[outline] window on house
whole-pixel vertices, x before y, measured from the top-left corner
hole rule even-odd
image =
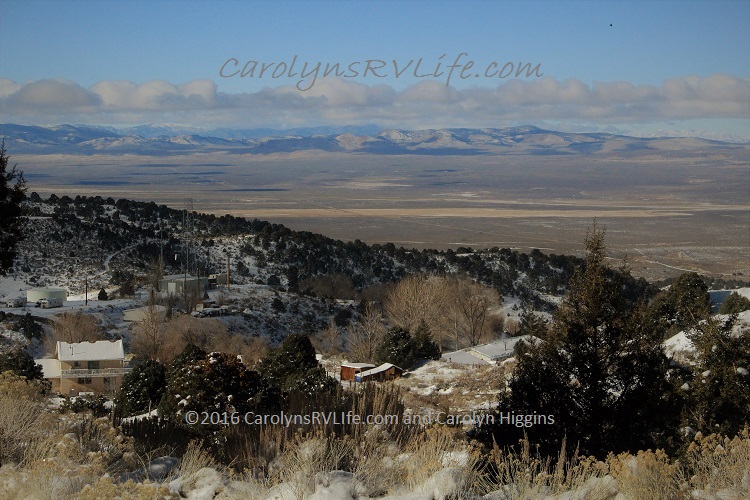
[[[99,361],[88,361],[88,369],[99,369],[100,363]]]
[[[92,383],[92,379],[89,377],[82,377],[77,379],[77,383],[81,385],[90,384]]]

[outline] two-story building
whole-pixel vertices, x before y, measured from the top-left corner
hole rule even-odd
[[[96,394],[112,394],[119,389],[123,376],[131,370],[126,364],[122,339],[115,341],[103,341],[72,343],[57,341],[55,358],[34,360],[42,366],[45,378],[52,382],[52,391],[64,395],[77,395],[82,392],[92,392]]]

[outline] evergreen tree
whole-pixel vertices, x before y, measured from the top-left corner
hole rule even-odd
[[[185,357],[181,366],[173,365],[169,377],[166,392],[159,406],[159,415],[164,418],[171,419],[178,423],[182,423],[187,411],[228,413],[235,412],[242,414],[249,412],[259,413],[274,409],[266,406],[273,399],[268,396],[261,378],[257,372],[246,369],[236,356],[218,352],[212,352],[193,362]]]
[[[124,376],[121,387],[115,402],[116,414],[120,417],[125,417],[145,413],[158,406],[166,390],[166,369],[162,363],[148,359],[137,364],[132,371]]]
[[[723,302],[719,311],[720,314],[736,314],[750,309],[750,299],[740,295],[736,292],[732,292]]]
[[[375,355],[376,361],[383,363],[388,362],[405,369],[412,367],[417,358],[416,353],[417,347],[408,330],[396,327],[391,329],[384,335],[376,349]]]
[[[748,425],[748,417],[750,413],[750,333],[733,336],[732,329],[737,317],[731,316],[724,323],[714,318],[704,322],[687,334],[696,347],[696,364],[690,388],[686,416],[687,424],[696,430],[706,433],[718,432],[730,436],[735,435]]]
[[[27,339],[34,339],[32,338],[40,339],[44,333],[44,327],[28,312],[15,321],[12,328],[16,331],[22,332]]]
[[[317,360],[314,348],[308,336],[300,334],[289,334],[282,342],[281,346],[273,350],[259,362],[258,369],[268,384],[286,393],[296,391],[308,396],[335,389],[336,381],[328,376]]]
[[[708,318],[710,311],[710,298],[708,292],[708,287],[697,273],[692,272],[682,274],[671,286],[668,292],[667,299],[674,311],[674,318],[675,322],[680,329],[688,328],[695,325],[702,320]]]
[[[29,380],[44,380],[42,366],[35,363],[34,359],[27,353],[25,349],[19,348],[0,355],[0,373],[10,371],[18,375],[25,377]]]
[[[104,288],[102,288],[98,294],[98,300],[102,301],[106,301],[109,300],[108,294]]]
[[[668,430],[675,427],[674,417],[680,413],[673,406],[673,388],[667,381],[668,361],[662,350],[660,336],[646,327],[642,307],[634,307],[623,286],[626,272],[612,273],[604,265],[606,253],[602,232],[595,225],[586,238],[587,255],[584,266],[572,276],[568,293],[555,314],[551,330],[544,341],[519,345],[518,364],[508,385],[501,393],[495,425],[488,429],[500,445],[513,445],[526,433],[533,444],[538,445],[542,454],[556,454],[565,438],[572,450],[578,447],[581,453],[604,457],[608,452],[635,451],[668,443]],[[537,425],[521,428],[509,425],[498,417],[512,413],[523,415],[552,415],[555,425]]]
[[[415,332],[413,337],[415,348],[415,355],[416,359],[434,360],[440,359],[441,353],[440,349],[435,341],[430,329],[423,320]]]
[[[537,315],[531,310],[525,308],[521,315],[517,335],[528,335],[543,339],[547,337],[548,326],[546,321],[541,317]]]
[[[23,238],[22,230],[25,219],[21,205],[25,198],[26,189],[22,171],[17,170],[16,166],[8,169],[9,156],[7,156],[3,139],[0,149],[0,215],[0,264],[0,275],[5,275],[8,270],[12,268],[14,259],[16,255],[16,246]]]

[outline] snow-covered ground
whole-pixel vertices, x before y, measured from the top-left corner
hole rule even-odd
[[[689,339],[686,331],[682,331],[667,339],[664,343],[665,351],[668,356],[685,360],[695,353],[695,347],[692,341]],[[732,335],[750,334],[750,310],[738,313],[737,318],[732,330]],[[721,321],[728,319],[728,315],[715,315],[715,318]],[[743,289],[749,291],[750,293],[750,289]]]

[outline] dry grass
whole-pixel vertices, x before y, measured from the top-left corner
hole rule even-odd
[[[184,481],[194,478],[199,471],[204,468],[215,467],[216,463],[209,453],[203,448],[201,444],[195,441],[191,441],[182,457],[181,457],[179,466],[173,471],[172,479],[179,477]]]
[[[750,432],[747,427],[743,432],[732,438],[715,434],[704,437],[699,433],[689,447],[686,458],[687,466],[681,483],[693,489],[701,490],[707,495],[715,495],[719,492],[724,492],[724,498],[750,498]]]
[[[564,442],[556,461],[549,457],[541,457],[531,452],[531,446],[527,438],[521,444],[520,453],[513,450],[501,450],[495,445],[490,455],[491,463],[497,468],[497,475],[494,481],[486,482],[484,488],[502,491],[509,498],[538,498],[561,494],[572,491],[585,492],[580,498],[610,498],[613,488],[612,482],[606,479],[607,465],[591,457],[580,457],[576,452],[571,458],[566,455]]]
[[[677,473],[678,469],[675,465],[670,463],[669,457],[661,450],[638,451],[636,457],[627,453],[616,456],[610,456],[607,462],[612,476],[618,480],[619,490],[630,498],[648,498],[656,500],[667,500],[676,498],[679,493],[679,483],[677,479]]]
[[[46,456],[53,445],[46,430],[51,424],[52,416],[45,413],[40,384],[9,372],[0,374],[0,465],[11,463],[27,464]]]

